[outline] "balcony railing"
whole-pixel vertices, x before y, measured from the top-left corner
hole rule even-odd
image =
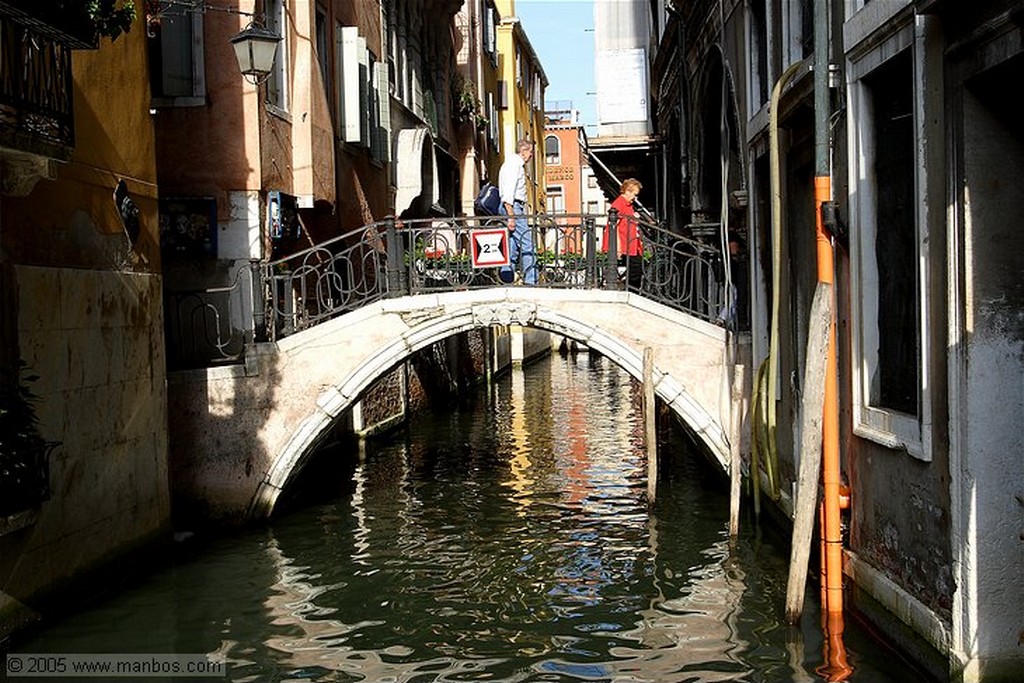
[[[74,130],[71,61],[70,48],[8,17],[0,16],[0,144],[10,148],[60,159],[68,158],[74,143]]]
[[[275,261],[243,265],[232,285],[167,294],[168,356],[174,369],[240,361],[246,343],[255,340],[276,340],[385,298],[422,293],[504,287],[514,284],[498,267],[474,268],[470,252],[472,231],[479,229],[507,229],[505,218],[456,217],[398,222],[393,220],[377,222]],[[643,255],[616,257],[615,230],[609,231],[609,244],[601,244],[607,215],[540,215],[527,218],[536,248],[537,287],[628,290],[706,321],[720,323],[726,296],[719,248],[684,237],[655,224],[639,221]],[[244,323],[238,311],[251,307]]]

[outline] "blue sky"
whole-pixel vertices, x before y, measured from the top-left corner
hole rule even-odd
[[[580,121],[587,126],[587,134],[594,135],[596,128],[596,97],[592,94],[596,89],[594,74],[593,0],[515,0],[515,8],[532,46],[538,55],[549,82],[545,98],[547,102],[571,100],[573,107],[580,111]]]

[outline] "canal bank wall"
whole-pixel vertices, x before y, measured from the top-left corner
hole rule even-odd
[[[15,350],[29,369],[21,378],[34,411],[39,435],[50,444],[38,473],[38,502],[12,513],[12,488],[3,487],[0,497],[0,641],[66,602],[74,604],[120,573],[116,569],[147,548],[171,541],[170,502],[167,479],[167,422],[160,277],[152,274],[107,272],[87,269],[18,266],[5,273],[5,310],[18,311],[17,344],[4,334],[4,352]],[[10,435],[6,425],[2,440],[4,474],[8,476]],[[34,485],[24,473],[13,485],[27,488]]]

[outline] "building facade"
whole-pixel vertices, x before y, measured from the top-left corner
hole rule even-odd
[[[953,680],[1012,680],[1024,666],[1019,643],[1024,594],[1011,586],[1021,567],[1020,523],[1021,440],[1016,426],[1024,416],[1020,232],[1010,228],[1021,211],[1018,193],[1006,191],[1004,181],[1019,174],[1024,150],[1018,106],[997,93],[1020,78],[1024,62],[1020,2],[959,3],[941,0],[839,1],[827,3],[827,15],[816,14],[817,3],[677,1],[652,4],[651,16],[659,46],[652,68],[657,129],[662,141],[667,195],[676,199],[666,212],[684,223],[738,236],[749,258],[750,323],[755,364],[777,364],[765,400],[774,402],[775,421],[754,426],[774,435],[780,481],[757,472],[766,493],[791,514],[801,440],[801,405],[812,299],[817,285],[818,225],[825,225],[834,254],[840,468],[849,496],[843,552],[847,595],[854,605],[938,677]],[[822,138],[827,137],[829,196],[818,223],[817,163]],[[814,50],[823,37],[829,44],[828,79],[815,100]]]
[[[53,606],[61,590],[106,568],[128,555],[170,538],[167,401],[162,314],[155,133],[150,108],[144,31],[134,30],[113,40],[98,35],[94,23],[70,10],[53,12],[48,5],[14,1],[0,3],[1,88],[0,125],[0,478],[0,638]],[[30,444],[32,459],[23,458]]]
[[[541,64],[515,12],[515,0],[497,0],[501,21],[498,27],[499,76],[498,107],[501,159],[516,152],[517,140],[527,139],[536,143],[535,154],[526,169],[527,180],[528,210],[531,214],[541,212],[546,205],[546,194],[544,186],[544,158],[542,147],[544,136],[544,94],[548,81]]]
[[[498,27],[500,16],[493,0],[466,0],[460,9],[455,21],[460,43],[456,54],[458,69],[454,100],[455,135],[458,141],[461,190],[459,213],[469,215],[474,213],[473,203],[483,182],[488,181],[496,183],[501,159],[499,145],[501,139],[498,112],[499,77]]]
[[[651,86],[649,65],[657,48],[651,39],[652,33],[651,5],[645,0],[594,0],[594,33],[597,123],[597,135],[587,140],[587,152],[591,165],[606,196],[613,199],[618,196],[621,183],[628,178],[637,178],[644,187],[643,196],[634,203],[649,218],[663,215],[659,139],[654,133]]]

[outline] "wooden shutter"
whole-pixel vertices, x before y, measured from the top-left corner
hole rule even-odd
[[[338,72],[341,77],[341,83],[338,89],[341,138],[347,142],[358,143],[360,139],[361,118],[360,111],[360,81],[359,77],[358,28],[339,25],[336,35],[336,45],[339,65]]]

